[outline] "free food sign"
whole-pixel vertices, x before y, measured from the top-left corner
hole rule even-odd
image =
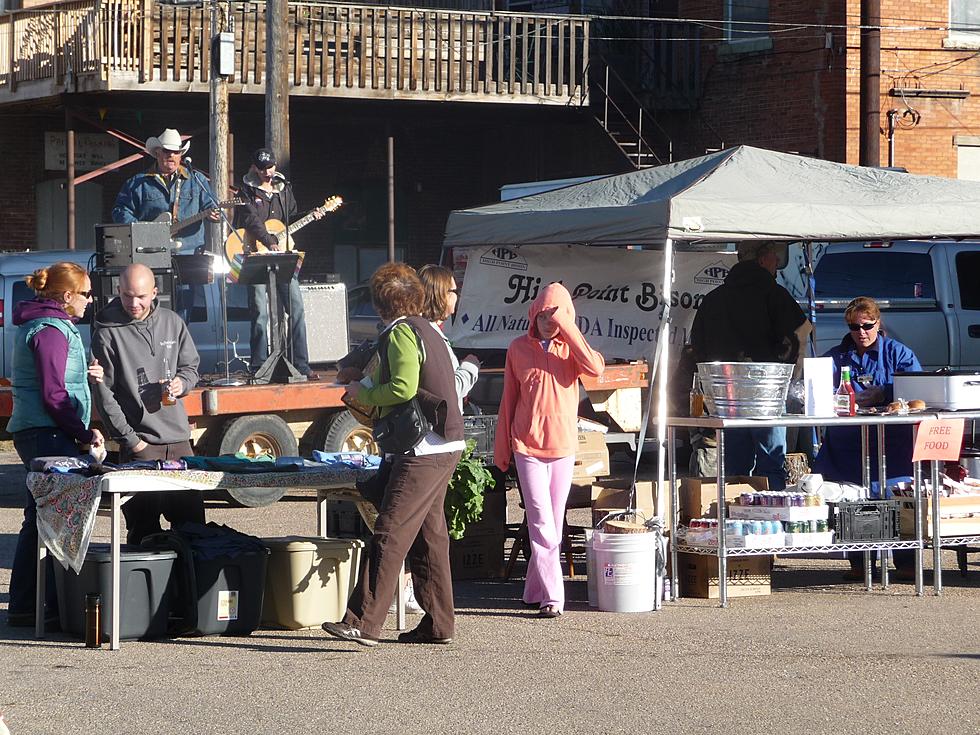
[[[663,251],[612,248],[536,245],[515,247],[469,248],[465,250],[466,266],[459,306],[453,324],[446,331],[454,346],[465,348],[506,348],[515,337],[528,333],[528,308],[543,286],[560,281],[572,294],[578,326],[593,347],[607,358],[637,359],[650,356],[655,348],[666,298],[662,290]],[[733,254],[678,252],[674,259],[675,281],[671,293],[666,296],[671,305],[670,345],[680,346],[686,343],[696,310],[705,294],[722,283],[735,259]]]

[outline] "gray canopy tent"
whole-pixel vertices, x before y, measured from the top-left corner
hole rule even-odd
[[[980,183],[854,166],[744,146],[740,146],[706,156],[591,181],[514,200],[450,213],[446,228],[444,247],[547,244],[628,245],[661,246],[664,250],[663,293],[670,293],[673,280],[673,250],[705,250],[725,241],[762,240],[797,242],[884,239],[960,238],[980,236]],[[662,336],[669,323],[669,306],[666,302],[657,343],[654,378],[666,372],[668,349]],[[666,439],[666,380],[658,381],[658,443],[662,451]],[[662,488],[665,477],[664,451],[658,452],[658,474]]]

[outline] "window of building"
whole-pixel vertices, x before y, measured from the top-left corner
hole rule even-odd
[[[951,41],[965,42],[971,45],[980,45],[980,4],[974,0],[950,0],[950,9],[949,13],[950,21],[949,37]]]
[[[744,42],[762,39],[768,39],[768,26],[762,25],[769,22],[769,0],[725,0],[725,38],[730,42]]]
[[[819,260],[815,274],[815,295],[817,299],[850,299],[864,294],[876,299],[901,298],[913,298],[936,299],[936,294],[931,259],[927,253],[884,251],[828,253]]]

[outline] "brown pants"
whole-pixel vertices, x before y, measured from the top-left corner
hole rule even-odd
[[[138,544],[145,536],[163,531],[159,517],[163,515],[172,525],[182,522],[194,522],[203,524],[205,520],[203,497],[201,492],[194,490],[185,491],[151,492],[137,494],[122,507],[127,527],[127,543]],[[194,455],[189,440],[170,444],[149,445],[139,453],[134,453],[124,446],[120,450],[120,463],[134,460],[172,460]]]
[[[351,597],[344,621],[370,637],[379,638],[406,556],[410,562],[415,596],[425,613],[418,629],[437,638],[451,638],[454,634],[454,607],[449,555],[449,539],[444,506],[447,485],[462,452],[418,456],[394,456],[390,476],[374,531],[366,569]]]

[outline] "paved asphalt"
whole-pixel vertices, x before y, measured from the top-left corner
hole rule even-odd
[[[458,641],[450,647],[397,645],[391,617],[381,645],[371,651],[330,639],[318,630],[290,632],[262,629],[244,638],[214,637],[124,643],[121,651],[91,650],[59,633],[37,642],[29,629],[0,627],[0,708],[13,735],[41,735],[70,732],[113,734],[350,733],[780,733],[980,733],[980,570],[976,556],[967,579],[962,579],[947,555],[944,596],[916,598],[908,583],[866,594],[861,586],[842,582],[843,560],[778,559],[771,596],[733,600],[728,610],[714,602],[684,599],[649,614],[605,614],[588,608],[584,576],[566,583],[570,600],[563,618],[539,621],[519,605],[520,582],[456,583]],[[265,509],[233,509],[216,502],[209,506],[209,518],[260,536],[314,532],[314,509],[309,497],[290,497]],[[13,454],[0,454],[0,608],[6,607],[10,560],[20,520],[22,476]],[[95,540],[108,538],[107,523],[99,518]]]

